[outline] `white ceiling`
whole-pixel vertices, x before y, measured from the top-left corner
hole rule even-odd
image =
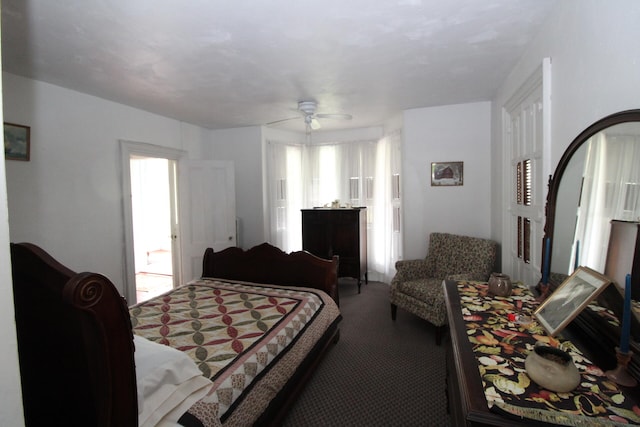
[[[212,129],[259,125],[296,115],[295,109],[299,100],[317,100],[319,113],[352,113],[353,121],[322,119],[323,130],[375,126],[406,109],[489,100],[519,58],[528,42],[534,37],[558,0],[225,0],[2,0],[2,70],[36,79]],[[304,130],[303,119],[281,124],[282,128]]]

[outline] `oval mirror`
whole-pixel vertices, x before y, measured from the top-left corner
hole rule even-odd
[[[640,221],[640,110],[629,110],[606,117],[593,124],[576,137],[564,153],[550,181],[547,202],[547,216],[545,228],[545,239],[549,238],[550,259],[549,276],[552,286],[560,284],[577,266],[582,265],[606,274],[607,260],[612,223],[616,221],[635,225]],[[634,299],[640,299],[640,284],[634,283]],[[619,287],[624,285],[624,276],[612,277]],[[640,277],[634,277],[634,282],[638,282]]]
[[[637,236],[640,231],[640,110],[630,110],[608,116],[594,123],[577,136],[564,153],[549,183],[546,211],[545,240],[542,259],[551,261],[543,263],[542,277],[548,277],[551,291],[558,286],[579,266],[587,266],[612,278],[617,287],[610,284],[598,298],[599,303],[612,311],[619,320],[622,316],[622,289],[627,272],[632,274],[632,299],[640,300],[640,240]],[[589,310],[584,310],[574,321],[599,348],[606,350],[609,361],[615,360],[613,350],[620,335],[620,329],[608,324]],[[635,377],[640,378],[640,322],[637,315],[631,317],[632,350],[634,354],[631,364]],[[622,234],[636,246],[624,250],[611,244],[610,237],[618,224],[627,227]],[[612,259],[623,266],[614,272],[611,265]]]

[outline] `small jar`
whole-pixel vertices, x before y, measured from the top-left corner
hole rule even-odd
[[[508,275],[500,273],[492,273],[489,279],[488,284],[488,289],[490,294],[497,296],[506,297],[511,295],[512,291],[512,283],[510,278]]]

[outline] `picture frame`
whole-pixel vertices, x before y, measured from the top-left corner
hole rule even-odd
[[[4,122],[3,126],[5,159],[9,160],[30,161],[30,127],[13,123]]]
[[[609,278],[587,267],[580,266],[535,310],[534,315],[538,321],[548,333],[551,336],[555,336],[565,328],[578,314],[612,282]]]
[[[454,162],[431,162],[431,186],[463,186],[463,161],[456,161]]]

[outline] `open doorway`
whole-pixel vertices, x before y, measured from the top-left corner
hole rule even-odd
[[[172,206],[172,195],[176,192],[172,190],[175,162],[165,158],[146,157],[132,154],[130,160],[131,204],[132,213],[136,301],[144,301],[170,290],[174,287],[173,248],[173,241],[176,235],[173,231]]]
[[[145,143],[121,140],[121,154],[124,227],[124,252],[123,293],[129,305],[152,297],[151,292],[138,293],[136,287],[136,272],[153,269],[150,273],[162,271],[166,277],[169,264],[163,263],[163,270],[157,269],[157,259],[171,260],[171,281],[165,280],[169,284],[166,291],[201,276],[203,252],[209,247],[217,251],[236,245],[235,185],[233,163],[226,161],[194,160],[188,159],[184,151]],[[156,173],[131,172],[138,167],[137,163],[151,165],[151,160],[161,160]],[[159,243],[152,245],[137,236],[143,233],[151,234],[150,240],[158,239]],[[143,232],[148,222],[161,224],[157,230]],[[170,227],[168,232],[166,225],[167,212]],[[168,245],[171,254],[165,249]]]

